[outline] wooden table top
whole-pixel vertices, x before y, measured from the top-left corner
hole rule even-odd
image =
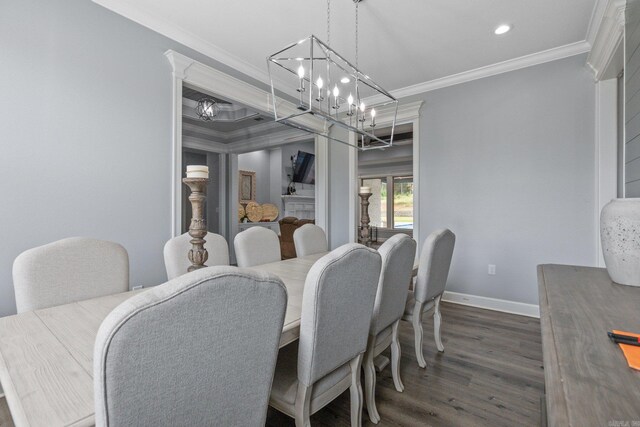
[[[82,426],[94,424],[93,380],[93,348],[98,329],[105,317],[118,305],[133,295],[146,290],[137,290],[0,318],[0,379],[16,426]],[[288,301],[280,347],[298,339],[304,282],[307,273],[315,261],[325,254],[316,254],[309,256],[257,266],[252,269],[272,272],[282,279],[288,290]]]
[[[640,287],[623,286],[612,282],[605,269],[562,265],[540,265],[538,271],[546,402],[549,426],[626,426],[640,425],[640,373],[629,368],[620,348],[609,340],[606,332],[616,329],[640,333]]]

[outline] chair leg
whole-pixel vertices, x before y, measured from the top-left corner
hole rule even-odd
[[[350,400],[351,402],[351,427],[361,427],[362,423],[362,416],[363,396],[360,378],[360,371],[362,364],[363,355],[361,354],[352,359],[350,363],[351,373]]]
[[[416,302],[413,313],[412,318],[412,322],[414,331],[415,341],[415,351],[418,364],[421,368],[426,368],[426,362],[423,355],[422,345],[423,337],[422,316],[423,318],[423,303]]]
[[[366,353],[364,357],[363,367],[365,379],[365,395],[367,411],[370,419],[372,423],[376,424],[379,422],[380,418],[376,405],[375,400],[376,372],[374,364],[374,357],[375,337],[370,335]]]
[[[391,363],[392,375],[395,387],[398,392],[402,392],[404,388],[400,375],[400,367],[401,349],[398,337],[398,331],[399,327],[400,319],[393,324],[392,333],[391,353],[392,359]]]
[[[441,319],[440,306],[441,296],[437,296],[435,300],[434,321],[434,335],[437,348],[439,352],[444,352],[444,347],[441,340],[441,335],[440,331],[441,327]]]
[[[299,382],[298,383],[297,394],[295,404],[295,423],[296,427],[310,427],[310,403],[312,391],[312,386],[306,386]]]

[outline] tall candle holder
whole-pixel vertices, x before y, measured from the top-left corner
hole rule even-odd
[[[370,222],[370,219],[368,211],[369,204],[369,199],[372,195],[372,192],[366,193],[358,193],[361,200],[361,218],[360,220],[361,224],[359,232],[359,242],[366,246],[370,246],[372,242],[370,234],[370,230],[369,226]]]
[[[208,253],[204,246],[206,242],[204,238],[207,234],[206,220],[204,216],[204,210],[206,199],[206,189],[209,182],[209,178],[183,178],[182,182],[190,188],[191,192],[188,198],[192,206],[192,217],[189,229],[189,234],[192,238],[191,242],[192,246],[188,253],[188,257],[191,263],[187,271],[190,272],[207,266],[203,264],[208,260]]]

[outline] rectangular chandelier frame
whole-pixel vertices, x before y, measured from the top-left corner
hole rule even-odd
[[[398,100],[316,36],[312,35],[278,51],[267,58],[267,63],[271,87],[274,116],[275,121],[299,129],[363,150],[378,149],[392,146],[398,107]],[[274,85],[276,70],[289,82],[297,81],[299,94],[298,111],[288,115],[279,115],[276,99],[276,89]],[[304,125],[294,119],[305,114],[323,118],[327,123],[342,127],[355,134],[355,144],[329,135],[328,125],[323,132]],[[376,103],[377,108],[383,107],[392,110],[391,135],[386,134],[384,140],[375,134],[375,109],[365,105],[362,100],[372,96],[383,101]],[[390,126],[385,119],[385,127]]]

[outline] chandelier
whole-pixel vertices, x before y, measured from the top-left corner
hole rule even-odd
[[[330,47],[330,0],[327,0],[327,44],[314,35],[291,44],[266,58],[271,86],[274,115],[275,121],[355,147],[360,150],[386,148],[392,145],[397,112],[398,101],[358,68],[358,5],[361,0],[352,0],[355,4],[355,66]],[[391,134],[383,139],[376,135],[376,109],[366,105],[365,99],[373,96],[382,100],[375,105],[379,110],[384,107],[392,112]],[[279,89],[286,93],[297,93],[298,100],[297,111],[288,115],[279,115],[274,81],[281,82],[285,87]],[[305,114],[310,114],[325,121],[329,126],[325,126],[322,132],[304,125],[294,119]],[[330,124],[340,126],[355,134],[355,142],[348,137],[344,138],[329,135]]]
[[[209,97],[205,97],[200,99],[197,103],[195,110],[198,117],[205,121],[212,121],[218,114],[219,110],[217,102],[213,99]]]

